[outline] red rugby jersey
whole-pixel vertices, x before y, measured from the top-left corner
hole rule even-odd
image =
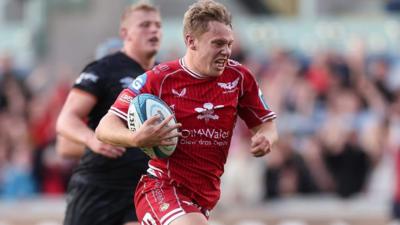
[[[182,123],[181,131],[182,135],[172,156],[166,159],[150,160],[148,172],[162,179],[167,179],[181,187],[187,190],[187,194],[198,204],[205,208],[210,209],[214,207],[220,197],[220,178],[223,173],[234,126],[238,115],[243,119],[250,129],[266,121],[274,119],[276,115],[268,107],[256,82],[250,72],[245,67],[234,61],[230,60],[224,72],[219,77],[204,77],[188,69],[185,65],[184,59],[178,60],[158,65],[152,70],[140,76],[126,89],[120,94],[110,111],[125,120],[129,106],[130,99],[141,93],[149,93],[157,96],[166,102],[174,112],[178,122]]]

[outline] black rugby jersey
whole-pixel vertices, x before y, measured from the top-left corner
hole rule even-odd
[[[73,88],[82,90],[96,96],[98,102],[93,108],[88,117],[88,126],[94,130],[97,126],[101,119],[106,113],[117,97],[119,93],[131,83],[135,77],[144,73],[145,71],[139,64],[120,51],[116,53],[93,62],[87,65],[74,84]],[[82,157],[79,164],[72,178],[72,182],[88,183],[104,187],[120,189],[130,189],[135,187],[142,174],[146,171],[149,158],[139,149],[127,149],[124,155],[116,159],[107,158],[88,149],[86,149],[85,153]]]

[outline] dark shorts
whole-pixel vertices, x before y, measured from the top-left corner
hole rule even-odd
[[[396,220],[400,219],[400,201],[394,201],[392,207],[392,218],[394,219],[398,219]]]
[[[77,183],[70,183],[67,196],[67,208],[64,221],[64,225],[121,225],[128,222],[138,221],[133,203],[134,190],[122,190],[108,189],[92,185],[88,185]]]

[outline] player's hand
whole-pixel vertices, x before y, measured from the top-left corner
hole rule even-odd
[[[94,135],[89,139],[87,144],[90,149],[94,152],[113,159],[120,157],[125,153],[126,149],[122,147],[118,147],[110,145],[111,144],[106,144],[100,141]]]
[[[271,143],[265,135],[263,135],[256,133],[251,139],[251,153],[252,153],[254,157],[261,157],[270,152],[271,150]]]
[[[177,143],[173,139],[182,135],[178,132],[178,128],[182,125],[178,123],[172,126],[168,125],[169,121],[175,117],[172,114],[160,122],[160,115],[156,115],[145,121],[141,127],[135,132],[136,134],[135,138],[136,140],[136,146],[141,147],[165,146],[175,145]]]

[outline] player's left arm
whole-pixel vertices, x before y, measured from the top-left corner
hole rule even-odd
[[[251,139],[251,153],[256,157],[261,157],[270,152],[273,145],[278,139],[278,133],[276,127],[275,120],[270,120],[268,121],[263,123],[251,129],[252,130],[254,134]]]
[[[254,77],[248,69],[239,65],[238,67],[241,71],[242,79],[240,87],[242,87],[238,107],[238,114],[245,122],[254,134],[251,140],[251,153],[256,157],[260,157],[270,152],[273,145],[278,139],[278,135],[275,122],[276,115],[270,108],[266,102],[262,93]]]

